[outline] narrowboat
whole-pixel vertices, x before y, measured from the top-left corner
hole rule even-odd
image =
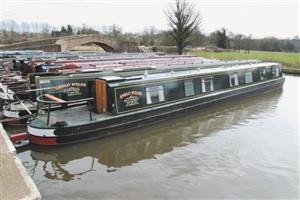
[[[37,97],[37,102],[45,104],[49,106],[48,112],[44,113],[37,112],[27,124],[27,132],[29,140],[32,144],[47,145],[57,145],[68,144],[102,137],[139,128],[172,118],[222,100],[249,93],[272,89],[276,87],[281,87],[285,81],[281,71],[282,65],[277,63],[265,62],[259,63],[252,63],[229,66],[222,66],[211,68],[202,69],[198,68],[188,68],[184,70],[175,71],[171,69],[163,72],[150,74],[146,71],[141,75],[137,75],[101,76],[83,86],[87,88],[89,94],[89,98],[69,101],[65,101],[49,94],[44,94]],[[67,108],[68,104],[82,101],[87,103],[84,105]],[[65,108],[53,111],[50,109],[52,105],[60,105]]]

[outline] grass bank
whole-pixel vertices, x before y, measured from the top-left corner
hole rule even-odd
[[[243,52],[245,51],[237,52],[211,52],[195,51],[191,51],[192,54],[195,55],[207,58],[212,58],[224,60],[230,60],[251,59],[256,59],[266,61],[278,62],[283,64],[284,65],[283,70],[283,72],[288,73],[295,73],[300,74],[300,53],[292,53],[280,52],[258,51],[251,51],[247,54]]]

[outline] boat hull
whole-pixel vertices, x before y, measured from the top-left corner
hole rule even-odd
[[[208,105],[212,105],[220,101],[239,96],[252,93],[255,93],[282,87],[285,78],[281,77],[270,80],[237,88],[229,89],[225,91],[212,93],[204,96],[187,101],[171,104],[162,108],[149,110],[142,112],[131,113],[123,115],[118,115],[110,119],[99,121],[94,121],[76,126],[71,126],[52,128],[44,128],[34,127],[30,122],[28,125],[28,130],[30,142],[34,144],[45,145],[58,145],[74,143],[93,139],[128,131],[134,129],[136,129],[166,120],[172,118],[180,116]]]

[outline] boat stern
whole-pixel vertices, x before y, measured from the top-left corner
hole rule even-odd
[[[38,119],[32,119],[27,125],[27,132],[29,136],[30,143],[34,144],[45,145],[58,145],[57,138],[57,137],[55,134],[56,127],[49,127],[42,121]]]

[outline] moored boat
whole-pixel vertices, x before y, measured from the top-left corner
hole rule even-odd
[[[56,145],[72,143],[110,135],[138,128],[171,118],[207,105],[212,104],[222,100],[249,93],[264,90],[268,90],[275,87],[281,87],[284,82],[281,71],[282,66],[277,63],[261,62],[236,65],[226,67],[222,66],[211,68],[202,69],[198,68],[186,68],[186,70],[172,70],[156,73],[149,74],[146,72],[142,75],[135,75],[129,74],[121,76],[104,75],[88,82],[87,86],[88,90],[88,98],[69,101],[65,101],[58,98],[44,94],[38,97],[39,103],[47,104],[50,109],[52,105],[61,105],[66,107],[69,103],[82,102],[86,102],[86,105],[52,111],[48,109],[49,112],[45,114],[38,114],[29,121],[27,131],[31,143],[43,145]]]
[[[36,104],[35,97],[44,94],[50,94],[68,101],[76,100],[89,97],[86,88],[88,82],[92,81],[101,76],[131,76],[142,75],[146,69],[149,74],[167,72],[171,70],[175,71],[199,68],[201,69],[208,68],[213,68],[221,65],[225,67],[237,64],[257,63],[257,60],[235,61],[226,61],[208,60],[203,58],[187,55],[183,56],[159,54],[124,54],[94,55],[97,57],[86,57],[75,59],[60,58],[56,60],[43,60],[44,53],[38,52],[38,54],[31,58],[24,55],[25,57],[14,58],[14,63],[12,68],[22,70],[4,74],[1,77],[1,85],[4,85],[0,89],[0,104],[2,109],[4,105],[6,119],[1,121],[7,124],[15,121],[26,123],[27,119],[23,114],[28,113],[27,105],[23,104],[19,109],[11,109],[15,103],[24,100],[31,104]],[[41,109],[46,109],[43,103],[39,104]],[[32,73],[32,71],[40,71],[36,69],[40,69],[44,72]],[[61,54],[63,57],[68,55]],[[29,55],[34,56],[31,52]]]

